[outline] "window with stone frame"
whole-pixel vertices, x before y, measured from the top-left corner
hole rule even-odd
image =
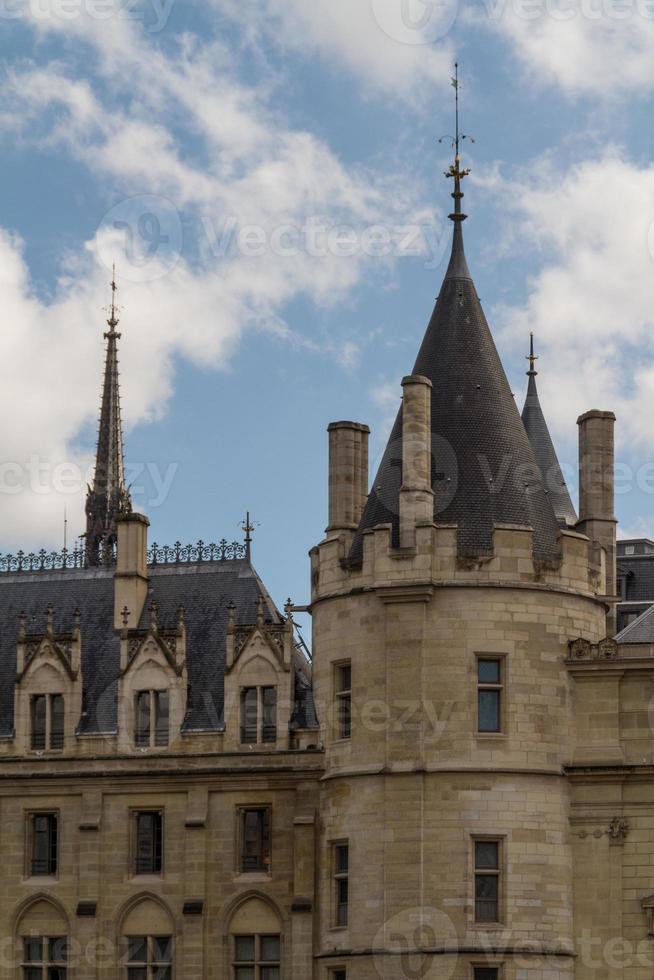
[[[472,980],[500,980],[500,967],[478,966],[474,966]]]
[[[262,935],[251,934],[233,936],[233,980],[281,980],[281,935]]]
[[[125,980],[173,980],[173,938],[169,936],[127,936],[126,941],[127,947]]]
[[[133,820],[134,826],[133,835],[134,875],[161,875],[163,871],[164,849],[164,841],[163,837],[164,821],[163,811],[159,810],[134,811]]]
[[[169,730],[170,696],[168,690],[148,690],[136,692],[135,701],[135,744],[139,747],[152,748],[169,746]]]
[[[337,968],[335,969],[331,969],[329,973],[329,980],[347,980],[347,973],[345,968]]]
[[[64,748],[64,725],[65,711],[64,698],[62,694],[35,694],[30,697],[30,744],[33,751],[60,750]]]
[[[21,980],[67,980],[68,974],[68,941],[66,937],[29,936],[22,940]]]
[[[501,864],[502,860],[502,839],[478,838],[473,840],[474,860],[474,919],[477,924],[492,923],[501,922],[502,874]]]
[[[477,656],[477,731],[482,734],[498,734],[503,732],[504,657],[488,656]]]
[[[332,843],[333,885],[333,925],[337,928],[344,928],[348,925],[349,911],[349,844],[346,840]]]
[[[264,807],[248,807],[240,809],[240,873],[264,873],[269,874],[271,869],[271,835],[272,813],[270,806]]]
[[[34,877],[54,877],[58,872],[59,826],[58,812],[35,812],[27,815],[27,875]]]
[[[352,730],[352,672],[351,661],[339,663],[334,666],[334,682],[335,734],[336,740],[346,740],[351,738]]]
[[[274,744],[277,739],[277,687],[268,685],[266,686],[249,686],[241,689],[241,717],[240,728],[242,744]]]

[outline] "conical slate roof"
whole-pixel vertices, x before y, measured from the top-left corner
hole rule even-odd
[[[577,517],[541,407],[536,384],[537,373],[534,369],[533,340],[532,337],[531,362],[527,395],[522,414],[522,420],[530,442],[554,511],[560,525],[568,526],[577,523]]]
[[[544,486],[534,454],[518,411],[466,262],[463,244],[460,181],[458,162],[451,175],[455,177],[455,203],[453,245],[448,269],[412,373],[427,376],[432,382],[432,486],[434,493],[434,519],[437,524],[458,524],[459,554],[473,556],[491,552],[494,525],[511,524],[534,528],[534,555],[542,559],[553,558],[558,552],[558,523]],[[399,493],[402,480],[402,411],[401,406],[353,543],[350,559],[355,565],[362,557],[364,531],[384,523],[392,523],[394,542],[399,544]]]

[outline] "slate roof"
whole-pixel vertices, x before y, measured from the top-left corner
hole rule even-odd
[[[654,605],[653,605],[635,620],[618,633],[615,638],[618,643],[633,644],[645,644],[654,643]]]
[[[534,527],[534,555],[544,559],[557,555],[558,522],[544,488],[534,454],[513,397],[465,259],[461,222],[463,215],[456,213],[451,258],[437,302],[412,373],[432,379],[432,487],[434,491],[434,518],[436,523],[457,524],[459,553],[472,556],[491,552],[494,524],[511,524]],[[394,544],[399,544],[399,492],[402,480],[402,408],[398,413],[353,544],[350,560],[354,565],[362,559],[363,531],[385,523],[392,524]]]
[[[113,628],[113,570],[100,568],[0,576],[0,736],[12,735],[18,618],[23,609],[27,615],[26,634],[44,633],[46,606],[54,605],[54,634],[71,632],[75,608],[81,611],[82,673],[84,684],[83,715],[79,729],[81,733],[109,733],[116,730],[116,698],[120,656],[119,638]],[[153,598],[157,601],[159,626],[163,629],[175,629],[179,607],[184,605],[187,636],[187,665],[189,681],[188,708],[184,730],[220,730],[223,722],[226,637],[229,602],[235,602],[237,623],[245,625],[256,623],[258,597],[264,597],[266,622],[279,622],[281,617],[251,563],[244,559],[182,565],[150,567],[150,593],[140,626],[147,627],[149,620],[148,606]],[[308,671],[296,670],[296,709],[292,723],[299,728],[316,721]]]
[[[624,599],[628,601],[649,601],[654,602],[654,555],[626,556],[620,555],[618,561],[618,577],[626,580]]]
[[[536,372],[532,370],[528,372],[529,381],[527,394],[522,413],[522,420],[543,478],[546,490],[558,521],[563,526],[573,525],[577,523],[577,515],[572,502],[544,416],[537,391]]]

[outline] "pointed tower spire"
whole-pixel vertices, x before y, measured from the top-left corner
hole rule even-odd
[[[529,368],[527,375],[529,379],[527,395],[522,414],[522,420],[534,453],[547,492],[559,524],[564,527],[576,524],[577,517],[542,410],[537,389],[535,363],[539,356],[534,354],[534,334],[530,333],[530,353],[527,357]]]
[[[119,323],[116,302],[117,285],[114,266],[111,286],[112,294],[107,323],[109,330],[103,334],[107,345],[94,480],[88,491],[86,505],[86,552],[88,565],[97,565],[108,559],[116,542],[116,518],[120,512],[131,511],[131,499],[125,483],[123,441],[120,402],[117,343],[121,335],[116,329]]]
[[[454,224],[452,252],[442,287],[411,375],[429,379],[431,386],[431,489],[433,493],[435,523],[457,525],[459,556],[470,557],[492,554],[494,529],[505,524],[532,529],[534,556],[540,559],[555,559],[559,552],[557,520],[516,405],[466,262],[463,244],[462,182],[469,172],[461,167],[460,149],[464,138],[459,129],[459,82],[457,65],[452,83],[455,89],[455,135],[451,138],[455,161],[445,175],[454,180],[454,210],[450,217]],[[400,495],[403,479],[403,410],[401,406],[352,544],[349,561],[355,566],[363,560],[363,536],[368,529],[391,524],[393,543],[400,545]]]

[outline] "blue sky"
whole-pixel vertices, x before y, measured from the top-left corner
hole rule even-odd
[[[649,118],[654,86],[654,6],[643,0],[312,0],[0,0],[2,180],[0,184],[0,281],[3,293],[0,484],[4,513],[2,549],[60,546],[65,504],[71,537],[82,531],[84,487],[93,453],[111,262],[117,261],[122,333],[121,359],[127,454],[136,502],[152,519],[152,541],[232,539],[248,507],[257,523],[254,561],[278,602],[309,599],[307,550],[319,540],[326,523],[326,425],[347,417],[371,424],[373,462],[377,459],[440,286],[449,239],[448,143],[437,138],[452,131],[452,64],[460,61],[463,129],[477,140],[467,145],[466,248],[476,284],[521,408],[529,330],[537,334],[542,401],[573,489],[577,415],[590,407],[615,410],[618,416],[619,516],[626,534],[654,534],[652,311],[654,307],[654,179]]]

